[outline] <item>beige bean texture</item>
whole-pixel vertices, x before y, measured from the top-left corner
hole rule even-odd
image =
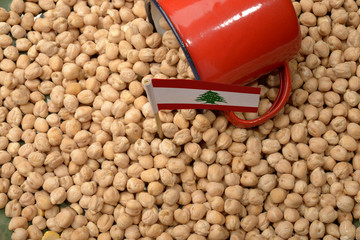
[[[360,216],[360,0],[291,0],[299,20],[302,39],[300,52],[289,62],[292,78],[292,91],[288,102],[275,117],[262,125],[251,129],[241,129],[231,125],[221,112],[189,110],[160,111],[159,116],[164,138],[158,137],[156,121],[142,84],[148,78],[183,79],[195,79],[183,51],[165,19],[161,18],[158,24],[166,32],[160,35],[148,20],[144,0],[13,0],[8,11],[0,7],[0,207],[10,219],[8,228],[12,233],[11,239],[117,240],[124,239],[164,240],[207,239],[213,240],[290,239],[360,239],[360,228],[353,224]],[[279,90],[280,78],[275,71],[250,84],[261,88],[259,113],[236,113],[241,118],[251,120],[265,113],[276,99]],[[222,51],[221,47],[208,51]]]

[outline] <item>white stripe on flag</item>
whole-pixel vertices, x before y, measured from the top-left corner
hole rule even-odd
[[[207,90],[192,89],[176,88],[155,88],[151,87],[153,90],[153,96],[157,104],[205,104],[205,101],[201,102],[195,101],[199,96],[209,91]],[[259,94],[239,93],[234,92],[218,91],[212,90],[212,92],[215,92],[225,99],[226,103],[224,102],[215,102],[219,105],[230,106],[258,107],[259,103]]]

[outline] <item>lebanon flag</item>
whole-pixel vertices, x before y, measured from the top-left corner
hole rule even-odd
[[[201,81],[195,80],[173,79],[152,79],[144,82],[145,89],[153,112],[156,113],[160,110],[187,109],[206,109],[230,111],[243,112],[257,112],[260,98],[260,88],[223,84]]]

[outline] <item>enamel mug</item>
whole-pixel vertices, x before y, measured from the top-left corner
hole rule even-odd
[[[254,120],[243,120],[237,117],[234,112],[225,112],[225,116],[236,126],[247,128],[262,124],[276,114],[285,104],[289,97],[291,89],[291,78],[288,63],[297,53],[300,47],[301,41],[300,27],[291,0],[147,0],[146,7],[149,20],[154,25],[157,32],[163,35],[164,31],[158,24],[159,18],[164,17],[179,42],[182,49],[197,80],[231,84],[245,85],[275,69],[280,68],[280,80],[279,95],[267,113]]]

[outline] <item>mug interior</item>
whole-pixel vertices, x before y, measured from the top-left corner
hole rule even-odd
[[[149,22],[153,25],[157,33],[158,32],[162,37],[166,30],[161,27],[159,23],[159,21],[162,17],[164,18],[174,34],[179,44],[182,49],[191,68],[193,73],[196,80],[201,80],[200,77],[199,73],[196,68],[194,63],[184,43],[179,34],[167,15],[161,7],[157,2],[156,0],[146,0],[145,3],[146,12],[148,17]]]

